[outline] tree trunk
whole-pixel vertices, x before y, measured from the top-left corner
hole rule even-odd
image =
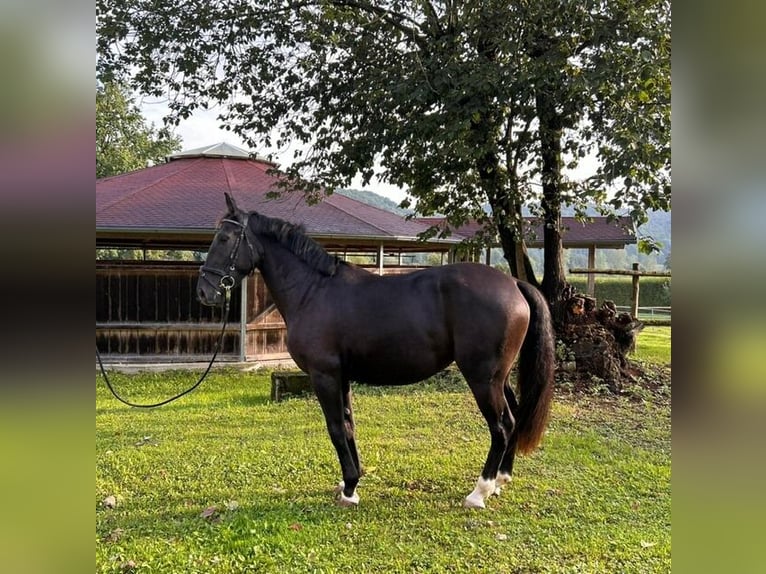
[[[491,96],[485,95],[483,103],[484,113],[480,114],[478,120],[472,119],[472,128],[478,148],[486,151],[477,160],[477,169],[483,190],[492,210],[493,221],[497,230],[504,256],[508,263],[513,276],[539,287],[524,244],[520,195],[517,188],[515,172],[502,175],[498,153],[497,135],[501,129],[497,119],[503,115],[499,113]],[[497,54],[497,34],[494,30],[494,25],[501,20],[490,17],[483,28],[484,34],[477,39],[477,50],[488,61],[495,61]]]
[[[555,320],[560,320],[561,316],[560,310],[562,297],[566,284],[566,277],[563,265],[563,249],[561,237],[561,146],[562,124],[561,119],[555,108],[555,102],[543,86],[536,91],[536,106],[539,123],[539,134],[542,162],[541,172],[543,193],[544,235],[544,273],[541,287],[543,293],[551,305]]]
[[[503,195],[500,201],[490,201],[490,205],[505,259],[508,261],[511,273],[515,277],[539,287],[527,250],[523,235],[520,229],[522,224],[521,207],[520,203],[515,204],[509,210],[509,206],[512,202],[510,197]]]
[[[561,234],[561,153],[562,119],[555,109],[554,100],[543,86],[536,91],[536,105],[539,122],[539,137],[541,145],[544,228],[544,275],[541,288],[550,305],[557,338],[567,347],[567,356],[561,363],[574,367],[569,377],[579,388],[589,388],[602,382],[614,393],[620,393],[625,383],[640,374],[640,368],[629,363],[627,356],[634,348],[637,334],[644,326],[626,313],[618,314],[612,301],[605,301],[599,309],[595,299],[578,293],[567,283],[563,262],[563,248]]]

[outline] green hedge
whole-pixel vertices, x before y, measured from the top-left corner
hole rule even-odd
[[[596,276],[595,285],[595,295],[599,305],[605,300],[612,300],[617,306],[629,306],[631,302],[632,279],[628,277]],[[641,277],[639,285],[639,306],[671,306],[671,283],[670,278],[660,277]],[[587,289],[587,275],[578,275],[566,278],[578,291],[585,293]]]

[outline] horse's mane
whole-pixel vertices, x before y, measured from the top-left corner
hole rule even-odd
[[[307,264],[322,274],[329,276],[335,275],[338,267],[342,261],[330,254],[312,238],[307,235],[303,226],[294,224],[277,218],[271,218],[251,211],[249,220],[255,232],[273,238]]]

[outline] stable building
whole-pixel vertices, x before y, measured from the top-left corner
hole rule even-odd
[[[628,245],[637,243],[635,227],[632,219],[627,216],[619,216],[612,218],[601,216],[593,216],[583,220],[570,216],[561,216],[561,228],[562,248],[567,249],[586,249],[588,256],[588,269],[595,269],[597,249],[623,249]],[[525,241],[527,248],[544,248],[544,223],[540,217],[524,217],[524,223],[526,228]],[[451,231],[454,237],[463,240],[472,240],[481,235],[484,226],[475,221],[471,221]],[[446,228],[446,221],[440,217],[417,218],[417,220],[425,225]],[[484,248],[483,262],[490,264],[490,249],[500,247],[499,239],[493,237]],[[590,273],[587,280],[587,293],[593,295],[595,288],[595,275]],[[483,260],[479,250],[475,250],[471,258],[476,261]]]

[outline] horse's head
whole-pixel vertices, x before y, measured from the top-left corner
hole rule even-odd
[[[200,269],[197,287],[198,298],[203,304],[212,306],[220,304],[228,291],[239,284],[244,277],[253,271],[262,259],[262,248],[249,231],[249,214],[238,208],[233,198],[226,192],[227,212],[222,219],[208,251],[205,263]]]

